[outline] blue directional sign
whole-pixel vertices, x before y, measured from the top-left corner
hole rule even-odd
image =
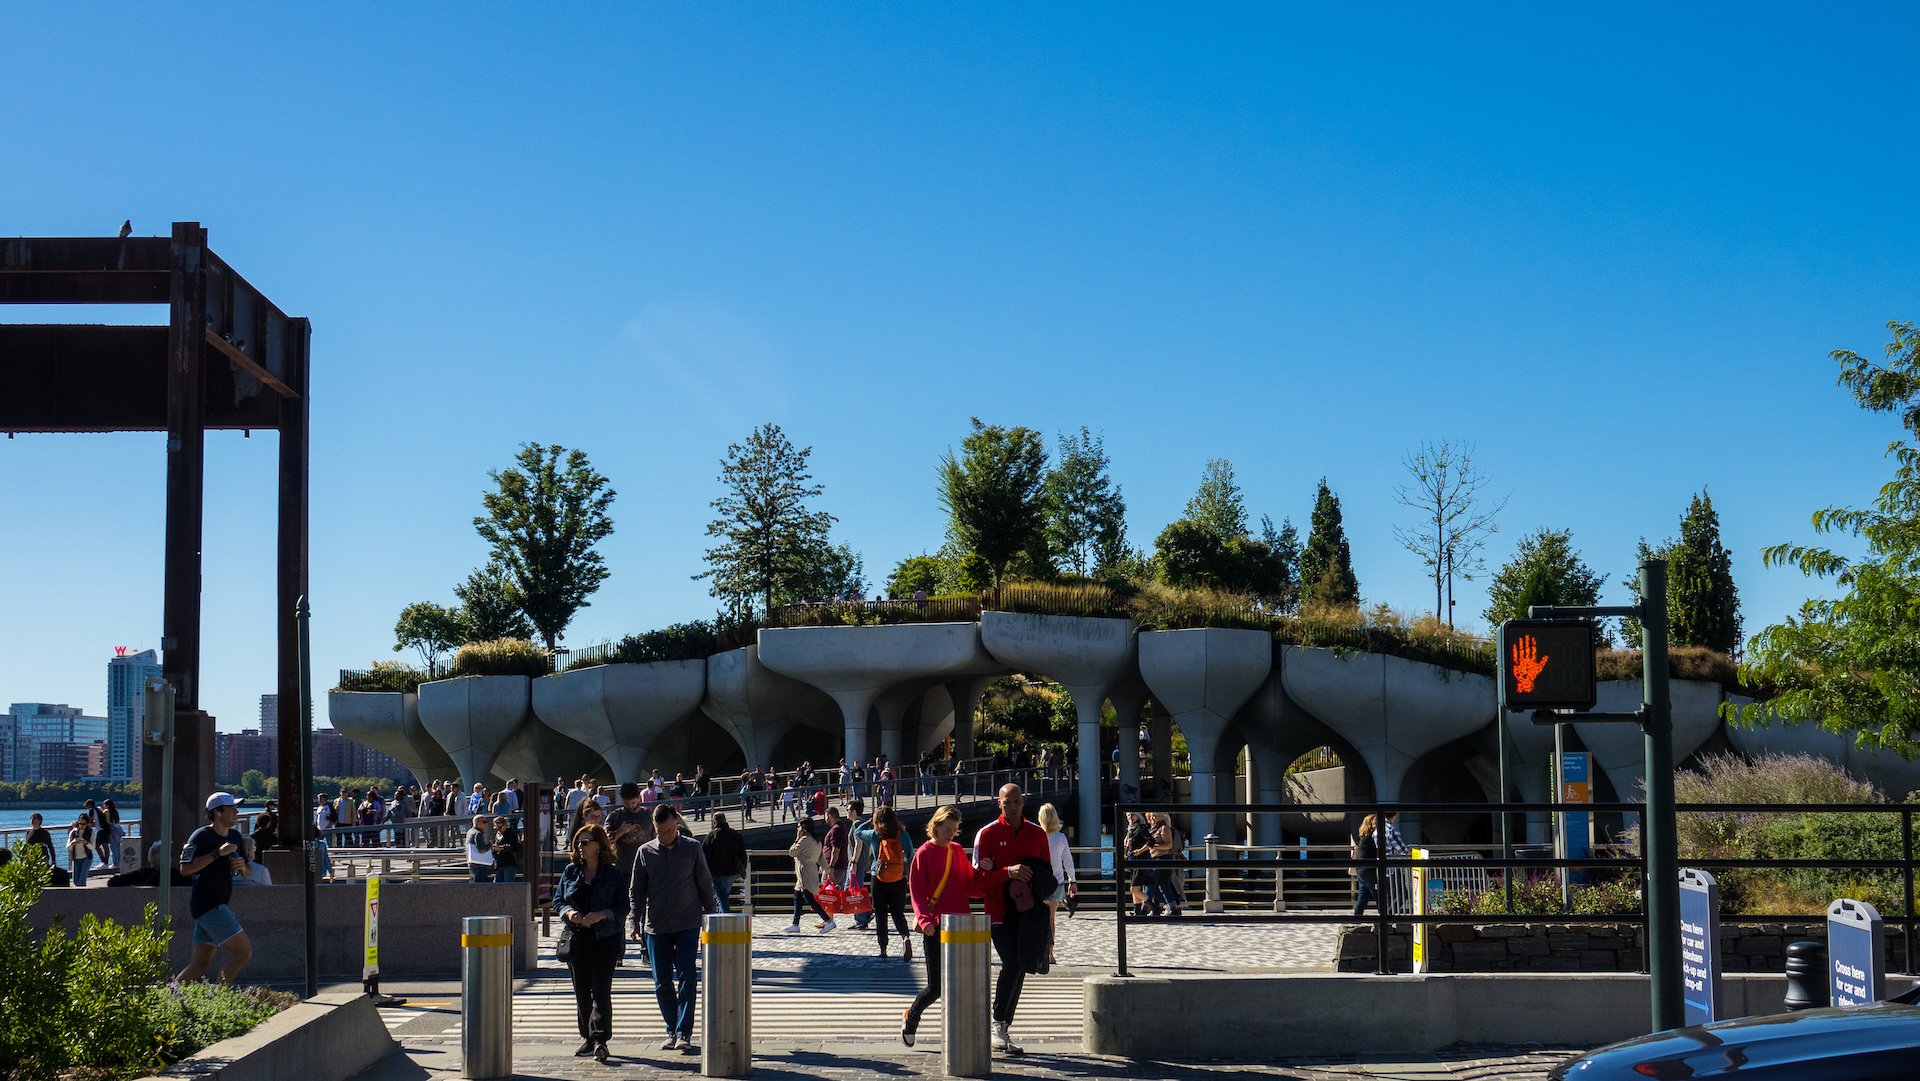
[[[1679,878],[1679,896],[1681,960],[1685,1025],[1705,1024],[1722,1018],[1720,930],[1718,913],[1720,892],[1715,878],[1706,871],[1682,867]]]
[[[1591,803],[1590,755],[1584,752],[1566,752],[1559,755],[1559,803]],[[1562,811],[1561,816],[1563,859],[1585,859],[1591,857],[1591,836],[1590,813],[1582,811]],[[1582,869],[1567,869],[1566,874],[1568,883],[1585,883],[1589,875]]]
[[[1844,898],[1834,901],[1828,908],[1828,952],[1830,964],[1830,1002],[1834,1007],[1858,1005],[1880,1001],[1885,997],[1885,941],[1881,916],[1871,904]]]

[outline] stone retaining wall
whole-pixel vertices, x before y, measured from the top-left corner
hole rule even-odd
[[[1444,925],[1434,928],[1436,946],[1433,972],[1639,972],[1642,966],[1643,930],[1634,924],[1563,924],[1533,925]],[[1725,972],[1777,973],[1783,971],[1787,944],[1802,939],[1825,942],[1826,924],[1724,924],[1721,929],[1722,965]],[[1336,970],[1344,972],[1373,972],[1377,953],[1373,925],[1342,927],[1337,945]],[[1410,925],[1395,925],[1390,935],[1389,956],[1396,971],[1410,971]],[[1900,972],[1906,968],[1902,930],[1886,927],[1887,972]]]

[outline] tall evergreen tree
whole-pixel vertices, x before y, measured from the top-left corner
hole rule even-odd
[[[483,495],[484,513],[473,520],[478,534],[492,545],[491,556],[505,571],[523,611],[550,651],[571,619],[610,573],[594,546],[614,529],[608,510],[615,496],[607,478],[592,467],[584,452],[528,442],[515,457],[519,467],[489,473],[497,488]]]
[[[972,419],[973,432],[963,440],[961,456],[947,452],[937,470],[938,497],[949,516],[949,533],[963,548],[982,557],[990,569],[996,589],[1017,557],[1029,549],[1044,544],[1044,490],[1046,455],[1040,434],[1026,427],[985,426],[977,417]]]
[[[1597,604],[1604,577],[1595,574],[1572,546],[1570,531],[1542,528],[1522,539],[1511,559],[1495,574],[1489,586],[1489,606],[1483,613],[1488,623],[1495,626],[1506,620],[1526,618],[1530,605],[1590,606]]]
[[[1731,573],[1731,556],[1721,541],[1718,516],[1706,491],[1693,496],[1681,522],[1680,537],[1652,549],[1642,537],[1637,549],[1640,561],[1653,556],[1668,561],[1668,612],[1670,645],[1707,647],[1732,656],[1739,652],[1741,637],[1738,592]],[[1624,637],[1631,646],[1639,647],[1644,633],[1637,620],[1623,620]],[[1637,572],[1628,577],[1636,602],[1641,600]]]
[[[1055,464],[1047,473],[1045,483],[1045,531],[1048,549],[1065,562],[1065,569],[1076,575],[1087,575],[1105,567],[1102,557],[1117,558],[1125,544],[1125,504],[1119,488],[1111,483],[1103,439],[1084,426],[1076,434],[1061,434],[1056,447]]]
[[[1301,546],[1297,529],[1289,518],[1283,518],[1282,526],[1276,531],[1269,516],[1262,515],[1262,539],[1271,551],[1278,572],[1283,578],[1284,586],[1278,601],[1282,611],[1291,611],[1297,606],[1299,599]]]
[[[706,526],[706,535],[721,541],[704,554],[709,568],[693,578],[711,578],[710,593],[730,606],[738,617],[749,616],[756,600],[766,612],[783,600],[839,594],[847,576],[827,571],[839,562],[827,535],[835,517],[807,506],[824,491],[812,478],[807,464],[812,448],[795,448],[776,423],[757,426],[742,443],[729,444],[718,477],[724,492],[710,504],[717,516]]]
[[[1248,521],[1243,494],[1235,478],[1232,464],[1227,458],[1209,459],[1204,466],[1201,483],[1184,508],[1182,517],[1208,531],[1222,542],[1248,534]]]
[[[1311,518],[1308,539],[1299,559],[1300,607],[1351,607],[1358,604],[1360,597],[1357,579],[1352,568],[1350,547],[1344,532],[1341,505],[1322,477],[1319,482]]]

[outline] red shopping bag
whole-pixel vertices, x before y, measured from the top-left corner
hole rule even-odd
[[[845,912],[842,890],[830,883],[823,883],[815,896],[822,910],[831,917]]]
[[[840,906],[839,910],[842,914],[854,916],[871,913],[874,907],[869,889],[861,884],[855,884],[848,887],[840,893]]]

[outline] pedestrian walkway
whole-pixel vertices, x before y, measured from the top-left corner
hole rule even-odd
[[[800,935],[785,935],[786,916],[754,918],[752,1022],[755,1078],[942,1077],[941,1010],[937,1005],[924,1017],[913,1049],[899,1043],[900,1014],[925,980],[924,964],[902,960],[896,939],[890,958],[878,957],[875,935],[842,927],[822,934],[811,917]],[[1058,968],[1027,980],[1013,1030],[1026,1055],[994,1058],[995,1076],[1028,1077],[1211,1079],[1243,1074],[1306,1081],[1538,1081],[1569,1052],[1524,1048],[1465,1048],[1438,1055],[1367,1062],[1364,1047],[1350,1060],[1180,1064],[1113,1059],[1084,1054],[1084,979],[1113,971],[1114,917],[1109,913],[1086,913],[1060,924]],[[657,1050],[664,1029],[637,945],[615,975],[612,1059],[605,1064],[572,1056],[578,1040],[571,986],[566,970],[553,961],[551,940],[542,940],[539,972],[518,982],[513,1002],[515,1071],[518,1076],[560,1079],[688,1078],[699,1074],[699,1057]],[[1330,971],[1335,927],[1244,924],[1191,917],[1129,924],[1129,967],[1144,973]],[[362,1081],[426,1081],[459,1077],[461,1022],[457,982],[387,987],[410,1001],[382,1012],[403,1050],[362,1075]],[[1276,1019],[1277,1035],[1290,1019]]]

